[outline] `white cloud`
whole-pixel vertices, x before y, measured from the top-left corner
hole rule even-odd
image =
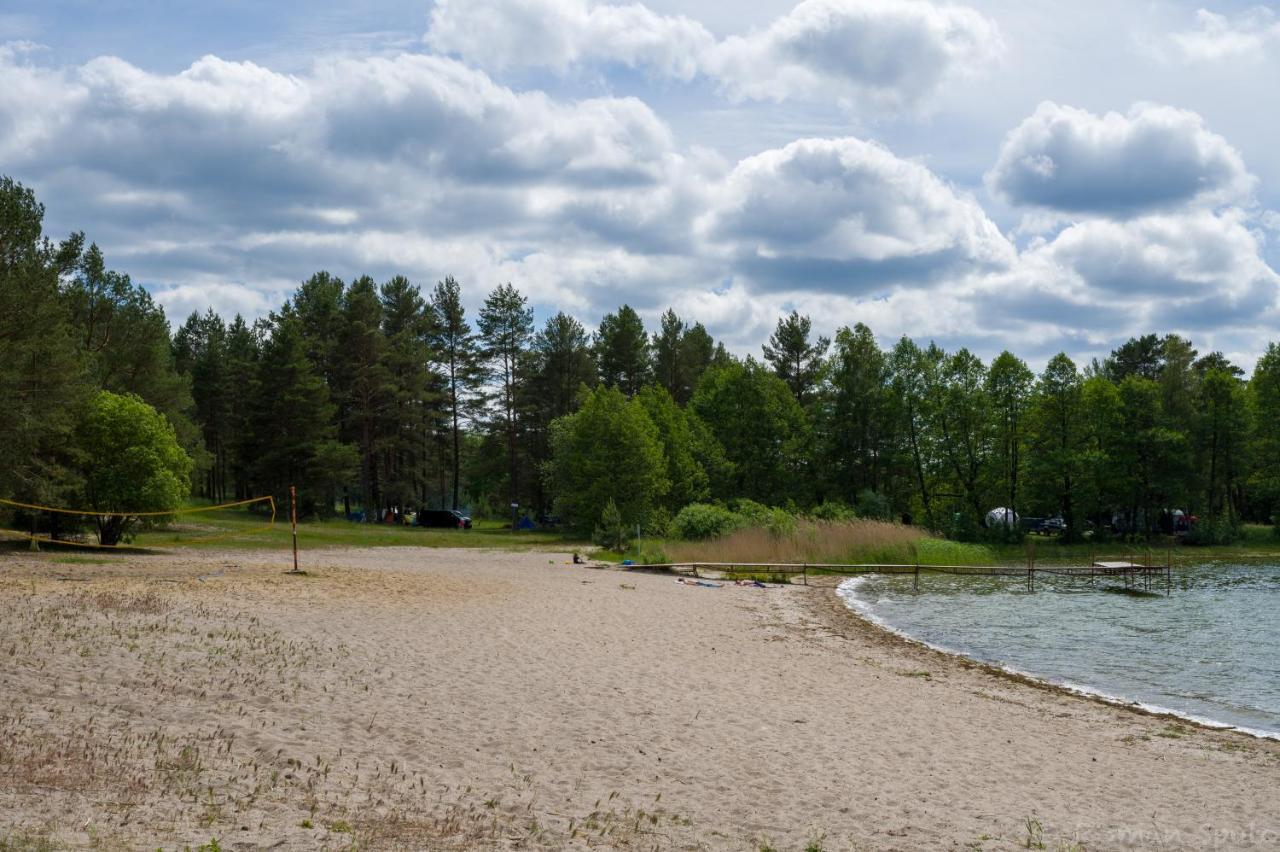
[[[1006,137],[996,163],[986,177],[990,190],[1015,204],[1066,212],[1126,216],[1188,204],[1219,204],[1247,200],[1256,182],[1246,169],[1241,156],[1224,138],[1209,131],[1198,114],[1165,106],[1137,104],[1124,115],[1113,112],[1099,116],[1083,110],[1046,102]]]
[[[805,0],[763,29],[717,40],[703,25],[684,16],[663,16],[638,3],[622,5],[587,0],[440,0],[433,12],[425,40],[433,48],[486,68],[547,67],[563,72],[573,66],[588,63],[619,63],[685,82],[700,74],[712,80],[734,100],[832,99],[892,108],[913,106],[935,92],[947,79],[966,74],[994,59],[1003,50],[996,24],[971,8],[913,0]]]
[[[860,138],[807,138],[728,162],[714,152],[683,146],[652,108],[636,98],[567,98],[509,88],[454,59],[416,54],[325,60],[295,75],[207,56],[176,75],[152,73],[113,57],[65,67],[40,65],[36,52],[0,49],[0,159],[6,171],[35,188],[56,218],[100,241],[112,262],[149,286],[175,319],[210,305],[225,313],[262,314],[315,269],[382,279],[401,272],[426,285],[449,273],[464,281],[470,299],[509,279],[545,308],[570,310],[588,322],[625,301],[652,317],[670,304],[743,352],[757,350],[779,313],[792,307],[812,314],[825,331],[863,320],[886,340],[906,333],[988,353],[1010,345],[1033,360],[1061,347],[1101,351],[1134,332],[1181,330],[1229,351],[1248,351],[1277,328],[1276,275],[1260,257],[1260,235],[1272,220],[1244,214],[1253,183],[1236,152],[1192,113],[1145,106],[1115,117],[1045,106],[1011,135],[991,178],[994,188],[1058,224],[1020,255],[973,197],[919,162]],[[1062,210],[1086,215],[1060,232]]]
[[[834,98],[891,107],[912,106],[937,90],[949,78],[966,74],[994,60],[1003,49],[996,24],[971,8],[909,0],[806,0],[764,30],[726,39],[709,54],[704,65],[730,96],[738,99],[781,100],[791,97]]]
[[[247,317],[260,316],[277,307],[284,294],[266,293],[256,287],[207,281],[157,289],[152,293],[155,300],[162,305],[172,325],[179,325],[193,312],[202,314],[211,308],[226,320],[238,314]]]
[[[1280,43],[1280,22],[1268,7],[1258,6],[1231,17],[1200,8],[1196,14],[1196,29],[1170,34],[1169,41],[1179,55],[1190,60],[1208,62],[1262,57],[1269,47]]]
[[[582,62],[615,62],[634,67],[643,67],[661,75],[683,80],[691,79],[698,70],[699,60],[715,43],[714,37],[702,24],[683,16],[662,16],[639,4],[614,5],[585,0],[439,0],[431,14],[425,42],[437,51],[458,55],[471,63],[497,71],[515,67],[548,67],[561,71]]]
[[[883,146],[857,139],[805,139],[742,160],[715,193],[714,207],[701,224],[708,239],[727,246],[737,267],[762,286],[793,287],[802,282],[811,288],[861,292],[884,289],[904,283],[928,283],[1007,265],[1014,260],[1014,250],[974,200],[960,194],[920,164],[898,158]]]
[[[1212,212],[1200,210],[1121,221],[1094,219],[1071,225],[1051,241],[1039,240],[1021,255],[1018,266],[1008,274],[989,277],[975,291],[971,300],[979,304],[987,327],[998,334],[1020,325],[1036,329],[1048,341],[1079,334],[1105,351],[1130,336],[1154,331],[1183,333],[1203,347],[1236,352],[1257,351],[1259,342],[1274,334],[1280,315],[1280,276],[1261,258],[1259,244],[1241,211]]]

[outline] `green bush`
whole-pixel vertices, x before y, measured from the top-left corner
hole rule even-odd
[[[890,502],[886,496],[870,489],[864,489],[858,493],[854,508],[858,517],[879,520],[891,520],[892,512]]]
[[[852,508],[840,501],[824,501],[809,513],[812,518],[816,520],[837,522],[853,520],[858,516]]]
[[[1185,537],[1185,542],[1190,545],[1220,545],[1233,543],[1241,537],[1241,528],[1228,512],[1224,511],[1215,516],[1202,518],[1194,526]]]
[[[672,522],[671,513],[664,507],[659,506],[650,511],[646,520],[642,525],[642,536],[661,539],[669,536]]]
[[[764,526],[774,537],[782,537],[794,534],[797,527],[797,520],[795,515],[783,509],[775,509],[770,510]]]
[[[744,526],[742,518],[738,515],[721,506],[695,503],[684,507],[672,520],[669,527],[669,534],[682,540],[702,540],[718,537]]]
[[[774,510],[769,507],[749,499],[741,498],[730,502],[730,510],[740,517],[742,526],[764,528],[768,527]]]
[[[618,552],[624,550],[630,539],[629,530],[614,500],[610,498],[606,503],[600,517],[600,521],[593,533],[593,542],[607,550]]]
[[[652,540],[644,540],[638,544],[634,553],[634,561],[641,565],[658,565],[667,564],[672,561],[659,542]]]

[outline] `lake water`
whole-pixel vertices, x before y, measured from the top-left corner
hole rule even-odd
[[[1280,739],[1280,566],[1215,564],[1175,570],[1172,595],[1133,596],[1106,590],[1123,584],[1119,578],[1071,579],[1037,575],[1035,592],[1028,592],[1024,582],[1011,578],[971,578],[922,573],[919,594],[913,593],[911,577],[877,575],[850,579],[841,584],[840,593],[848,605],[882,625],[939,648],[1070,687]],[[1156,586],[1164,592],[1163,576]]]

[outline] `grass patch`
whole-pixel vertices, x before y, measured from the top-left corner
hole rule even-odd
[[[340,519],[300,522],[298,528],[299,547],[306,549],[350,547],[454,547],[511,550],[556,550],[587,546],[584,542],[563,533],[544,531],[513,531],[496,521],[477,521],[472,530],[462,530],[356,523]],[[261,514],[240,509],[225,509],[183,517],[184,525],[141,531],[132,544],[136,547],[157,548],[286,550],[292,548],[292,537],[287,515],[278,514],[274,527],[262,530],[268,519]],[[89,557],[63,557],[88,561]]]
[[[917,551],[921,565],[976,566],[989,566],[997,563],[998,557],[991,547],[985,545],[953,541],[939,538],[924,538],[917,542]]]
[[[1190,729],[1177,723],[1169,723],[1161,730],[1154,734],[1159,737],[1173,739],[1179,739],[1184,737],[1191,733]]]
[[[22,833],[0,835],[0,852],[51,852],[63,848],[47,837]]]
[[[791,583],[794,577],[799,576],[772,572],[728,572],[723,575],[724,580],[731,582],[742,580],[759,582],[764,584],[787,585]]]

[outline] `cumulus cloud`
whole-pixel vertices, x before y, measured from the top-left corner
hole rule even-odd
[[[1071,225],[1051,240],[1039,240],[1021,255],[1016,269],[984,281],[974,293],[974,301],[984,304],[982,314],[993,330],[1024,323],[1049,340],[1076,332],[1099,345],[1103,352],[1129,336],[1156,331],[1187,334],[1204,347],[1256,354],[1258,340],[1273,335],[1280,316],[1280,276],[1261,258],[1260,246],[1243,213],[1235,209],[1219,213],[1199,210],[1119,221],[1094,219]]]
[[[155,300],[163,306],[171,322],[176,325],[193,313],[202,313],[211,308],[221,316],[228,319],[236,315],[251,317],[261,316],[278,307],[281,300],[285,297],[283,293],[268,293],[254,287],[238,284],[229,284],[214,280],[198,283],[191,283],[168,287],[157,287],[152,294]]]
[[[1204,9],[1196,11],[1196,28],[1169,35],[1169,42],[1177,53],[1186,59],[1208,62],[1262,57],[1268,49],[1280,44],[1280,22],[1273,11],[1262,5],[1230,17]]]
[[[1138,104],[1123,115],[1113,112],[1101,116],[1046,101],[1005,138],[996,163],[986,177],[989,188],[1012,203],[1070,213],[1088,213],[1122,217],[1189,204],[1218,204],[1247,200],[1255,181],[1247,171],[1240,154],[1222,137],[1209,131],[1198,114],[1165,106]]]
[[[909,0],[806,0],[762,31],[727,38],[706,56],[705,67],[731,97],[778,101],[791,97],[834,97],[891,106],[912,105],[936,90],[947,78],[962,75],[993,60],[1003,48],[994,22],[970,8]]]
[[[1006,266],[1015,259],[1012,247],[972,198],[964,197],[922,165],[899,158],[882,146],[854,138],[801,140],[742,160],[716,191],[712,210],[703,219],[702,228],[709,240],[726,247],[736,266],[751,278],[772,288],[798,284],[855,293],[907,283],[920,284]]]
[[[625,246],[625,255],[685,251],[704,159],[681,157],[667,126],[637,98],[554,99],[541,92],[516,92],[451,59],[420,54],[320,62],[308,74],[284,75],[251,63],[204,57],[177,74],[151,74],[115,57],[98,58],[79,66],[47,67],[34,62],[30,50],[0,51],[0,161],[52,201],[75,199],[66,216],[75,227],[86,227],[144,282],[207,281],[220,274],[273,287],[329,263],[338,271],[402,271],[422,256],[415,246],[474,236],[488,248],[484,263],[467,263],[489,285],[516,262],[549,266],[548,253],[568,267],[593,268],[577,261]],[[255,305],[231,300],[227,290],[210,289],[210,301],[251,310]],[[188,289],[171,291],[170,301],[185,308],[195,295]],[[451,251],[419,269],[446,271],[445,259],[460,257]]]
[[[561,71],[582,63],[618,63],[684,82],[700,75],[712,80],[733,100],[780,100],[794,97],[827,98],[892,107],[912,106],[937,90],[946,79],[965,74],[995,58],[1003,48],[994,22],[970,8],[915,0],[805,0],[764,29],[717,40],[704,26],[684,16],[663,16],[638,3],[623,5],[587,0],[439,0],[424,40],[433,48],[495,70],[516,67],[548,67]]]
[[[701,57],[715,45],[715,38],[702,24],[683,16],[663,16],[640,4],[614,5],[585,0],[439,0],[431,14],[425,42],[437,51],[457,55],[472,63],[495,70],[517,67],[548,67],[562,71],[582,62],[612,62],[649,69],[658,74],[687,81],[697,73]]]
[[[1191,114],[1145,106],[1118,118],[1045,107],[1011,136],[990,179],[999,193],[1039,210],[1097,212],[1018,253],[974,199],[923,165],[861,138],[803,139],[728,163],[713,152],[684,147],[646,104],[633,98],[568,99],[510,88],[454,59],[416,54],[324,60],[295,75],[209,56],[174,74],[156,74],[110,56],[66,67],[43,65],[28,47],[0,49],[0,163],[45,200],[54,232],[84,227],[107,251],[109,261],[148,286],[175,319],[210,305],[225,313],[262,314],[315,269],[382,279],[401,272],[425,284],[453,273],[474,300],[498,282],[511,280],[543,308],[570,310],[590,323],[625,300],[652,318],[669,305],[702,322],[740,352],[755,350],[782,310],[811,313],[825,330],[864,320],[887,340],[904,333],[993,351],[1008,345],[1033,358],[1057,347],[1103,349],[1133,332],[1181,330],[1229,351],[1249,351],[1248,334],[1261,339],[1275,330],[1277,277],[1259,255],[1266,214],[1247,216],[1232,204],[1248,199],[1252,181],[1234,150]],[[1161,191],[1133,162],[1154,158],[1175,190]],[[1101,195],[1101,201],[1075,202],[1071,186],[1083,183]]]

